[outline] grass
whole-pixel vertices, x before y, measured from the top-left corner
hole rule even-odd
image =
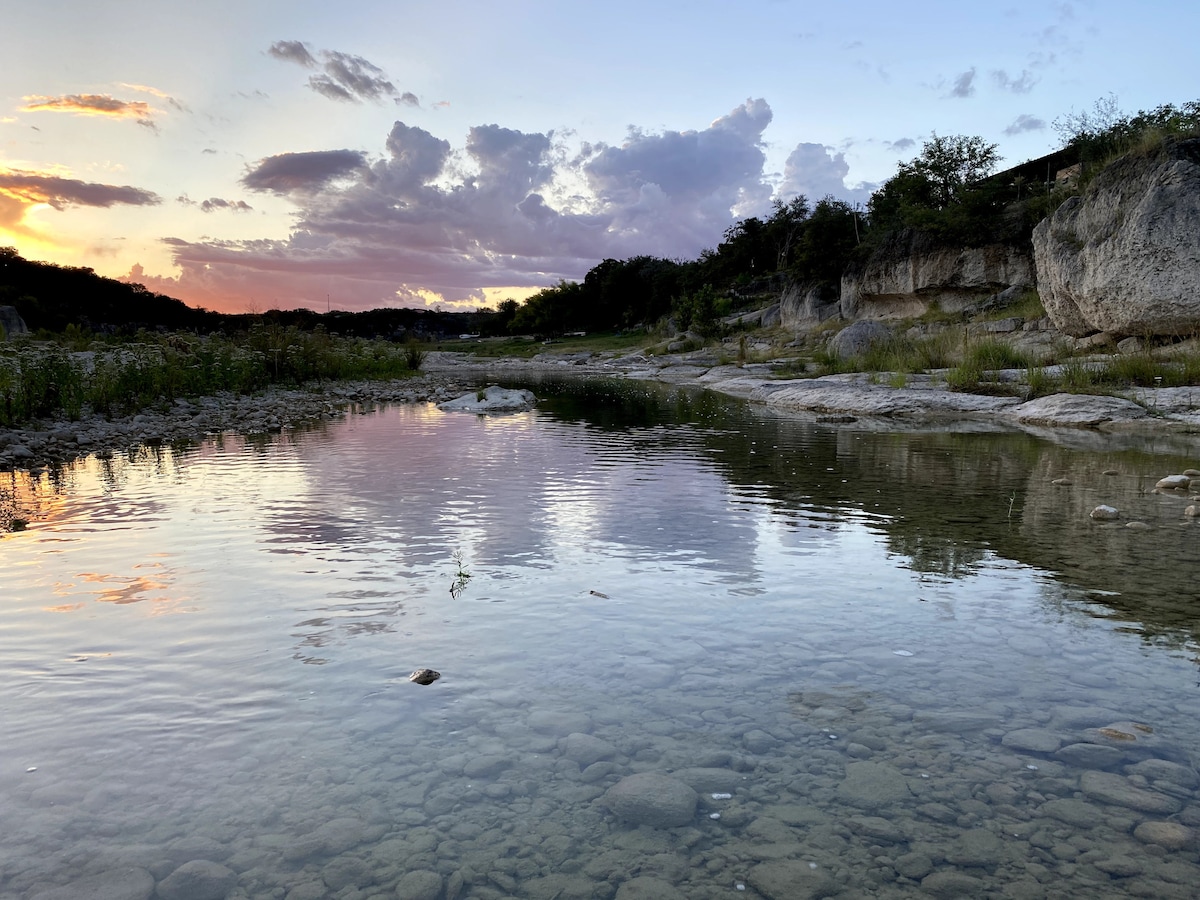
[[[87,411],[109,416],[174,402],[178,398],[204,396],[221,392],[250,393],[274,384],[299,385],[322,381],[405,377],[418,370],[424,358],[424,349],[385,342],[336,337],[326,333],[266,325],[234,337],[142,334],[132,341],[81,340],[78,334],[63,336],[63,343],[21,341],[0,346],[0,425],[10,426],[41,418],[58,417],[77,419]]]

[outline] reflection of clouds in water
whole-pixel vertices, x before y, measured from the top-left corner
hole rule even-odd
[[[85,583],[102,586],[97,589],[85,591],[94,595],[99,602],[127,604],[148,600],[160,603],[179,599],[161,595],[172,587],[171,578],[161,563],[134,565],[134,569],[150,568],[159,571],[149,574],[119,575],[115,573],[80,573],[76,576]],[[55,593],[61,596],[74,596],[80,593],[74,583],[60,583],[55,586]]]
[[[401,407],[357,419],[339,436],[338,453],[330,454],[325,447],[299,449],[310,476],[301,480],[309,489],[269,508],[267,542],[300,550],[362,552],[370,559],[366,570],[398,576],[446,566],[451,553],[468,541],[471,564],[484,567],[549,565],[562,550],[588,542],[611,543],[633,558],[683,560],[746,571],[752,568],[757,524],[751,513],[730,514],[726,483],[712,464],[699,455],[655,453],[653,446],[638,446],[638,434],[604,432],[532,414],[490,418],[444,413],[421,407]]]

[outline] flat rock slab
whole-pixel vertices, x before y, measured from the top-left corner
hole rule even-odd
[[[606,792],[599,801],[620,818],[635,825],[646,825],[654,827],[675,827],[688,824],[693,820],[699,797],[695,791],[682,781],[667,775],[656,773],[638,773],[624,778]]]
[[[536,399],[532,392],[522,389],[506,389],[496,386],[490,386],[483,391],[467,393],[449,401],[438,404],[438,408],[445,411],[464,411],[482,414],[516,412],[529,410],[535,405]]]
[[[1132,401],[1115,397],[1069,394],[1062,393],[1035,399],[1019,405],[1008,411],[1008,415],[1022,424],[1085,427],[1097,427],[1107,424],[1136,421],[1148,415],[1146,409]]]

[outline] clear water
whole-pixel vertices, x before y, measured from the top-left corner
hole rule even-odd
[[[0,515],[30,524],[0,539],[0,898],[81,896],[101,883],[170,894],[176,867],[201,859],[232,898],[668,897],[1192,897],[1200,880],[1195,756],[1200,745],[1196,520],[1185,515],[1187,496],[1154,493],[1155,480],[1200,463],[1185,444],[1130,440],[1103,454],[1014,434],[884,433],[781,419],[709,394],[602,383],[542,384],[537,412],[489,419],[413,405],[371,409],[318,429],[89,459],[61,472],[4,476]],[[668,773],[699,790],[695,814],[672,828],[616,816],[605,793],[625,775]],[[1122,522],[1097,524],[1086,513],[1102,502],[1122,509]],[[407,680],[420,666],[443,673],[428,687]]]

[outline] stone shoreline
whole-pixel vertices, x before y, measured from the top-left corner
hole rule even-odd
[[[459,353],[430,352],[420,377],[405,380],[345,382],[301,389],[272,388],[250,397],[225,393],[192,400],[178,400],[167,410],[147,409],[133,415],[110,418],[90,414],[77,421],[57,420],[0,432],[0,470],[35,469],[136,446],[196,440],[222,432],[269,433],[311,422],[341,418],[356,404],[441,402],[458,396],[483,381],[549,376],[608,377],[698,386],[763,405],[773,413],[874,429],[953,428],[957,430],[1023,430],[1054,439],[1098,448],[1122,443],[1121,436],[1166,435],[1190,442],[1200,433],[1200,387],[1139,389],[1124,397],[1059,394],[1024,402],[1017,398],[947,391],[936,376],[907,376],[904,387],[893,387],[863,373],[782,380],[769,364],[724,365],[710,352],[661,356],[544,353],[532,359],[505,358],[485,360]]]

